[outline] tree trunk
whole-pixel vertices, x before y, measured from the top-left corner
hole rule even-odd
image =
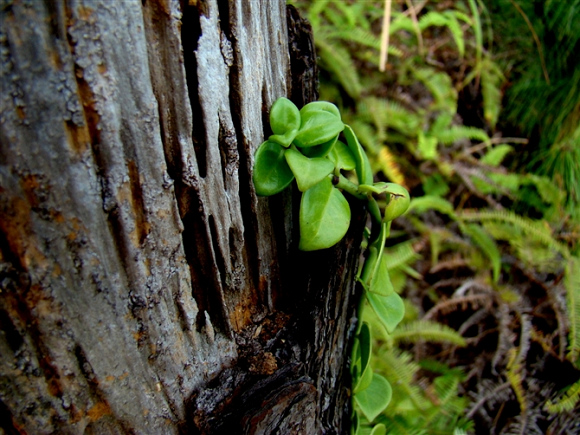
[[[5,0],[0,7],[0,368],[0,427],[7,433],[142,433],[340,433],[348,430],[348,335],[356,302],[354,280],[365,213],[356,203],[349,235],[335,248],[309,254],[297,251],[297,196],[290,191],[271,198],[257,198],[250,178],[254,152],[268,134],[268,109],[279,96],[290,95],[299,106],[316,97],[314,55],[308,27],[291,7],[287,12],[284,0],[144,0],[140,1],[80,0]]]

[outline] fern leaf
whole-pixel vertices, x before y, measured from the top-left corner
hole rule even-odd
[[[490,140],[489,136],[482,130],[478,128],[467,126],[452,126],[450,128],[440,132],[437,134],[437,138],[441,143],[446,144],[451,144],[461,139],[469,139],[478,140],[482,142],[486,142]]]
[[[438,143],[437,138],[429,135],[427,137],[421,130],[418,136],[417,149],[421,158],[427,160],[435,160],[438,158],[437,145]]]
[[[512,387],[516,395],[520,408],[521,414],[525,414],[527,409],[527,400],[522,382],[523,382],[521,373],[522,369],[521,363],[517,359],[517,353],[516,348],[511,348],[508,353],[509,357],[507,368],[506,376]]]
[[[545,406],[546,410],[552,414],[572,411],[580,400],[580,379],[570,386],[564,395],[554,401],[548,401]]]
[[[506,156],[515,149],[511,146],[506,144],[499,144],[487,152],[480,160],[480,162],[486,165],[492,166],[496,167],[500,165],[500,164]]]
[[[419,27],[422,31],[431,26],[446,26],[448,21],[447,17],[443,14],[436,11],[431,11],[423,15],[419,20]]]
[[[519,229],[563,255],[566,259],[570,258],[570,253],[568,248],[554,239],[550,228],[540,222],[529,219],[510,211],[482,211],[478,212],[470,211],[465,211],[460,214],[460,219],[467,221],[479,220],[482,221],[493,220],[510,223]]]
[[[415,31],[412,19],[409,16],[398,13],[393,12],[393,19],[390,25],[389,32],[391,35],[403,30],[408,32],[414,34]]]
[[[455,215],[453,206],[450,202],[443,198],[437,196],[429,195],[424,196],[411,199],[410,205],[408,211],[415,210],[419,213],[421,213],[431,209],[447,215],[453,218]]]
[[[466,346],[465,339],[456,331],[445,325],[430,321],[421,320],[402,324],[392,333],[390,337],[395,343],[399,342],[412,343],[422,340],[434,342],[444,342],[454,344],[458,346]]]
[[[454,41],[457,46],[460,56],[463,57],[465,50],[465,42],[463,32],[454,12],[452,11],[445,11],[444,14],[447,19],[446,25],[453,37]]]
[[[427,406],[421,394],[421,390],[416,386],[412,384],[414,378],[419,369],[418,364],[412,361],[414,357],[410,354],[396,349],[390,349],[379,353],[379,357],[377,360],[377,369],[383,372],[395,390],[403,391],[406,399],[410,400],[414,407],[421,410]],[[397,403],[393,399],[392,404]]]
[[[408,136],[415,136],[416,132],[420,127],[422,121],[420,117],[402,107],[402,106],[394,102],[369,96],[359,103],[358,108],[359,114],[373,123],[378,131],[382,132],[388,127],[395,129]]]
[[[391,271],[409,263],[420,258],[420,257],[415,251],[412,246],[413,241],[411,240],[404,242],[400,243],[390,248],[386,248],[385,253],[386,261],[389,271]]]
[[[490,260],[492,265],[493,277],[494,282],[497,283],[499,279],[499,275],[501,268],[501,255],[496,243],[480,225],[469,224],[463,227],[464,232],[471,237],[474,242]]]
[[[435,101],[434,109],[439,108],[447,112],[456,113],[457,107],[457,92],[452,83],[451,78],[448,74],[439,72],[432,68],[417,68],[413,70],[414,76],[429,90]]]
[[[380,150],[376,157],[376,159],[379,169],[393,182],[401,185],[405,185],[405,179],[397,162],[396,161],[394,156],[386,146],[382,146]]]
[[[574,363],[578,360],[580,349],[580,259],[576,257],[571,257],[568,262],[566,268],[564,281],[567,294],[567,308],[570,327],[568,351],[568,359]]]
[[[492,129],[494,129],[497,122],[502,105],[501,103],[502,95],[501,88],[506,79],[503,74],[498,65],[491,60],[487,55],[479,68],[480,73],[483,102],[484,117]]]
[[[318,49],[318,53],[324,66],[333,73],[349,95],[356,100],[359,98],[362,88],[359,78],[358,72],[347,50],[337,44],[332,43],[320,37],[316,41],[316,45]]]

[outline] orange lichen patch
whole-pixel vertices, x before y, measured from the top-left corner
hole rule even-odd
[[[246,326],[252,323],[252,312],[250,308],[254,305],[248,300],[241,300],[235,307],[230,314],[230,321],[235,331],[238,332],[242,331]]]
[[[76,408],[74,404],[71,404],[71,408],[70,413],[71,417],[70,422],[73,423],[78,423],[84,416],[84,411],[81,409]]]
[[[79,6],[77,10],[78,12],[79,18],[84,19],[82,20],[87,20],[91,17],[94,12],[94,10],[88,7],[84,6]]]
[[[130,194],[129,199],[135,218],[135,234],[131,234],[131,238],[136,247],[140,247],[151,230],[151,225],[147,220],[145,214],[142,185],[143,181],[137,165],[133,160],[128,160],[127,165],[128,173],[130,181]]]
[[[271,352],[265,352],[259,355],[253,356],[248,359],[250,372],[262,375],[271,375],[278,369],[277,360]]]
[[[129,374],[128,372],[124,372],[119,376],[118,377],[111,375],[109,375],[105,377],[105,381],[111,383],[116,381],[120,381],[126,378]]]
[[[59,264],[57,263],[55,263],[53,267],[52,276],[56,278],[62,274],[62,270]]]
[[[105,64],[101,63],[97,66],[97,69],[98,73],[102,75],[106,73],[107,72],[107,68]]]
[[[146,259],[145,257],[144,264],[147,277],[151,275],[151,259],[147,257]]]
[[[91,421],[95,421],[105,416],[113,414],[107,402],[99,402],[94,405],[87,411],[87,415]]]
[[[77,126],[71,121],[65,121],[64,125],[67,139],[67,143],[69,146],[75,153],[80,154],[86,151],[90,146],[91,141],[91,137],[87,123],[82,126]]]
[[[43,290],[39,290],[41,286],[35,285],[38,289],[34,291],[37,293],[35,298],[36,302],[34,306],[34,310],[38,317],[47,317],[55,314],[54,311],[54,307],[52,303],[52,298],[49,297]]]
[[[29,174],[22,177],[20,181],[22,188],[31,207],[37,207],[39,204],[37,193],[41,186],[37,176],[33,174]]]
[[[156,213],[157,217],[161,219],[164,219],[170,216],[171,216],[171,214],[169,210],[163,209],[159,209]]]

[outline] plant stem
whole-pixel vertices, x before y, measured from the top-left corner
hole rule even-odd
[[[358,199],[365,200],[369,198],[364,194],[359,191],[358,186],[350,181],[342,175],[338,175],[338,183],[334,186],[347,192]]]

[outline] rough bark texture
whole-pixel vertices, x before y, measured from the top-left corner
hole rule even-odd
[[[210,0],[75,1],[3,0],[0,6],[0,427],[8,433],[222,433],[225,429],[248,433],[340,433],[348,426],[348,375],[345,366],[363,213],[359,208],[346,240],[335,248],[316,253],[297,252],[296,195],[288,192],[269,199],[257,198],[250,178],[254,151],[268,133],[268,109],[278,96],[289,95],[300,105],[315,98],[313,48],[307,25],[290,9],[288,20],[284,1]]]

